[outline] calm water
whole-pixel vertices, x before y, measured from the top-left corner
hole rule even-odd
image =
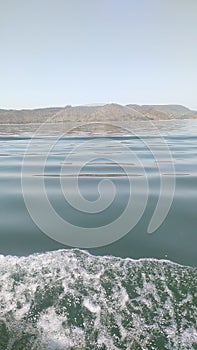
[[[131,132],[125,132],[125,128],[115,136],[106,131],[105,136],[98,134],[91,137],[88,132],[76,132],[71,135],[61,134],[62,126],[53,125],[45,127],[35,136],[36,125],[26,126],[1,125],[0,148],[0,267],[0,314],[0,349],[44,349],[185,349],[197,349],[197,228],[197,121],[170,121],[153,124],[137,123],[130,126]],[[70,240],[69,224],[82,230],[72,247],[72,231]],[[117,219],[122,219],[131,197],[133,201],[129,216],[125,216],[122,227]],[[44,192],[58,219],[57,223],[52,211],[44,207]],[[136,208],[143,209],[142,214],[134,225],[137,214]],[[105,229],[111,222],[113,228],[107,237]],[[59,222],[69,223],[60,233]],[[128,230],[123,234],[119,231],[128,224]],[[55,240],[62,236],[65,244]],[[149,231],[151,219],[155,228]],[[100,197],[103,204],[97,207]],[[81,196],[76,191],[74,179]],[[83,247],[89,247],[84,252]]]

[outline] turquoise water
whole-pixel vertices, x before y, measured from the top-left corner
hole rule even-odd
[[[0,291],[0,349],[36,349],[133,349],[197,349],[197,233],[196,229],[197,179],[197,125],[196,121],[180,122],[158,123],[156,131],[144,124],[135,126],[135,132],[130,135],[120,134],[116,136],[108,135],[61,135],[58,130],[48,130],[32,139],[32,130],[19,126],[3,126],[0,138]],[[43,191],[58,217],[58,221],[44,204]],[[70,224],[80,229],[72,246],[72,229],[69,233]],[[129,215],[123,216],[131,197],[133,200]],[[58,224],[62,221],[68,224],[60,234]],[[134,224],[138,212],[135,208],[143,209],[142,214]],[[113,229],[106,234],[106,227],[111,223]],[[117,218],[125,218],[121,227]],[[151,219],[155,229],[150,232]],[[79,193],[75,192],[75,177]],[[59,240],[60,235],[64,243]]]

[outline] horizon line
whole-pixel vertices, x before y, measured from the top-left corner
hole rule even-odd
[[[102,103],[100,102],[96,103],[76,104],[49,105],[30,107],[16,107],[18,108],[10,107],[0,107],[0,110],[13,111],[13,110],[17,111],[28,110],[33,110],[44,109],[57,108],[76,107],[96,107],[108,105],[113,105],[113,104],[122,106],[126,107],[128,105],[148,106],[180,106],[185,107],[191,110],[195,110],[187,105],[179,103],[142,103],[142,104],[130,102],[122,104],[123,103],[113,102],[109,101],[109,102]]]

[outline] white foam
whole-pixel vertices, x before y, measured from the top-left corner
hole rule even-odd
[[[98,305],[94,305],[89,299],[85,298],[83,303],[86,308],[91,312],[94,313],[99,313],[100,311],[100,306]]]
[[[197,308],[194,302],[195,277],[197,281],[197,269],[183,267],[176,264],[150,259],[133,260],[105,256],[101,257],[93,256],[86,252],[78,250],[61,250],[22,258],[8,256],[6,257],[0,256],[0,306],[0,319],[8,325],[9,333],[9,349],[14,350],[14,341],[26,334],[36,334],[36,339],[31,349],[42,350],[83,349],[94,348],[104,345],[110,350],[121,349],[121,341],[128,348],[137,346],[145,350],[154,334],[159,336],[161,332],[166,335],[167,347],[175,350],[177,341],[183,348],[192,349],[192,344],[197,341],[197,334],[194,324],[188,320],[188,312],[191,312],[194,319],[197,314]],[[176,295],[171,288],[171,283],[175,282],[174,286],[178,294],[183,280],[188,280],[188,295],[180,295],[176,301]]]

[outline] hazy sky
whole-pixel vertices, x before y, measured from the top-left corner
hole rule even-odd
[[[0,108],[30,108],[46,106],[58,106],[83,104],[115,102],[119,103],[158,104],[172,103],[183,104],[197,110],[197,0],[0,0]]]

